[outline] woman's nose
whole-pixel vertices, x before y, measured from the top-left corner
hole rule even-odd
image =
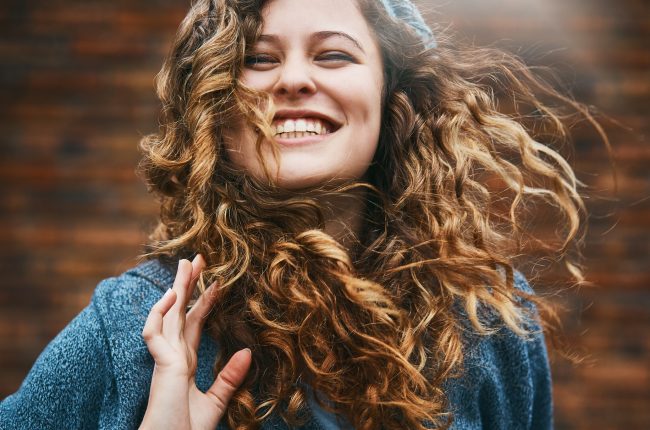
[[[282,96],[292,98],[313,94],[316,90],[316,85],[314,81],[313,72],[310,64],[308,60],[303,58],[297,59],[287,58],[281,66],[279,74],[273,88],[273,93],[278,96]]]

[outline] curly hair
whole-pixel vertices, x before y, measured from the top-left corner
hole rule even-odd
[[[160,222],[151,237],[146,257],[170,260],[201,253],[207,261],[204,282],[219,281],[219,298],[207,325],[221,348],[214,368],[219,370],[233,353],[246,346],[253,349],[253,364],[246,381],[230,402],[226,418],[232,428],[253,429],[273,413],[278,413],[291,425],[302,421],[310,389],[325,409],[344,415],[357,429],[446,427],[452,422],[442,384],[461,373],[464,353],[463,333],[468,327],[485,336],[504,326],[525,337],[527,321],[541,318],[522,303],[529,300],[540,307],[542,323],[549,326],[554,313],[544,300],[515,288],[515,259],[531,244],[544,246],[580,280],[581,272],[572,256],[582,237],[584,208],[575,174],[558,150],[568,140],[567,107],[587,118],[602,133],[586,108],[558,92],[516,57],[494,49],[459,47],[439,38],[439,46],[428,50],[408,26],[390,18],[377,0],[358,0],[359,7],[376,36],[383,56],[385,84],[379,145],[374,160],[363,180],[319,192],[351,196],[363,189],[364,226],[352,247],[345,247],[323,229],[324,209],[310,193],[290,193],[238,170],[229,162],[224,146],[224,131],[244,118],[259,131],[257,145],[272,142],[273,103],[271,97],[248,88],[239,81],[247,53],[261,32],[263,0],[196,0],[181,25],[169,55],[157,78],[157,93],[162,102],[161,130],[142,139],[141,171],[161,203]],[[553,239],[542,240],[526,230],[525,219],[542,205],[551,208],[559,226]],[[511,102],[509,108],[499,107],[498,100]]]

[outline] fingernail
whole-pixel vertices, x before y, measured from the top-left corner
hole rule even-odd
[[[250,348],[244,348],[243,351],[247,351],[249,355],[252,355],[252,352]]]
[[[166,297],[170,295],[172,290],[171,288],[168,288],[164,294],[163,297]]]

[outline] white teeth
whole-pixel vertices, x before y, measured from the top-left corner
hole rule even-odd
[[[295,125],[296,125],[294,120],[287,119],[284,123],[284,128],[283,132],[294,132],[295,130]]]
[[[303,132],[307,131],[307,124],[306,120],[302,119],[298,119],[295,123],[295,131],[298,132]]]
[[[308,135],[316,134],[317,135],[328,134],[329,131],[325,124],[319,119],[311,118],[298,118],[296,119],[288,119],[282,120],[274,124],[273,130],[276,136],[283,137],[291,136],[292,133]]]

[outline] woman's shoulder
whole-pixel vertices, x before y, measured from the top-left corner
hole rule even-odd
[[[517,334],[502,324],[497,331],[488,335],[480,335],[468,330],[465,345],[464,365],[461,376],[450,380],[447,386],[447,393],[456,415],[455,429],[475,428],[477,426],[492,428],[522,428],[545,429],[552,428],[552,414],[551,377],[546,346],[535,303],[524,296],[534,296],[535,292],[523,274],[514,272],[514,287],[525,295],[519,299],[522,307],[528,309],[528,318],[523,323],[528,335]]]
[[[146,402],[153,362],[141,337],[141,331],[149,309],[173,280],[173,273],[157,261],[150,261],[129,270],[119,276],[104,280],[96,287],[91,301],[48,345],[40,355],[17,392],[7,397],[0,405],[0,428],[131,428],[142,414],[142,408]]]
[[[129,309],[151,299],[156,299],[172,286],[175,274],[172,269],[158,260],[149,260],[134,267],[117,276],[108,278],[100,282],[97,286],[92,297],[91,304],[112,310]]]
[[[150,260],[128,270],[118,276],[105,279],[99,283],[94,292],[89,307],[96,315],[102,326],[103,332],[109,344],[113,354],[130,353],[136,350],[145,349],[141,336],[141,331],[151,308],[160,298],[166,289],[172,286],[174,278],[173,270],[157,260]]]

